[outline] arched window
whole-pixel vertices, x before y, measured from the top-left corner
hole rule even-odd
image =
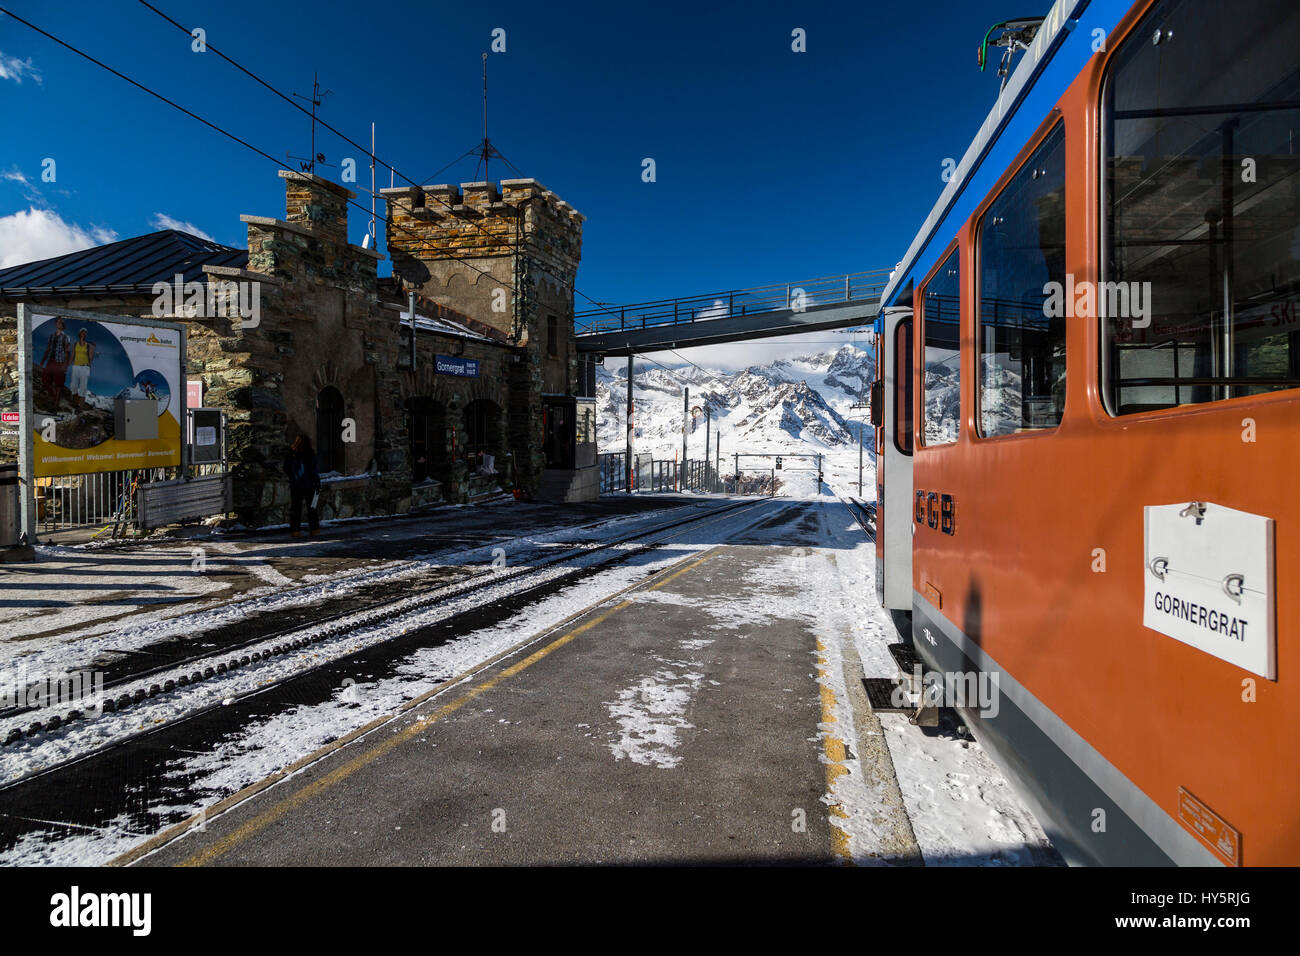
[[[316,446],[319,470],[322,474],[330,472],[345,473],[344,445],[342,439],[342,424],[344,417],[344,402],[341,393],[334,386],[327,386],[318,393],[316,401]]]

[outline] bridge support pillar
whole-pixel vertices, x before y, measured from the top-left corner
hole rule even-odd
[[[627,360],[626,426],[626,473],[625,489],[630,495],[633,491],[634,473],[634,409],[633,386],[633,368],[634,356],[629,354]]]

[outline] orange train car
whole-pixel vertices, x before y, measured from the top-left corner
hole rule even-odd
[[[997,701],[954,699],[975,734],[1020,787],[1064,856],[1073,864],[1294,865],[1300,862],[1300,623],[1300,351],[1300,5],[1289,0],[1057,0],[883,293],[876,334],[877,592],[928,668],[956,692],[973,672],[996,687]]]

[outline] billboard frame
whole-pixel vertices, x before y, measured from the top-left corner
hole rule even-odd
[[[20,533],[29,545],[38,544],[34,468],[34,399],[31,369],[34,356],[32,344],[33,318],[37,315],[167,330],[177,333],[179,337],[180,384],[176,390],[179,394],[180,450],[180,473],[182,477],[188,475],[188,445],[185,439],[184,423],[187,419],[187,350],[188,326],[182,323],[169,322],[133,316],[77,310],[19,302],[17,306],[19,445],[19,469],[21,501],[20,514]]]

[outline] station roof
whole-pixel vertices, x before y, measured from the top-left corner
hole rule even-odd
[[[9,299],[63,295],[102,295],[152,292],[156,282],[173,283],[178,273],[184,282],[207,282],[203,266],[246,268],[248,251],[225,246],[179,230],[168,229],[47,259],[0,269],[0,297]]]

